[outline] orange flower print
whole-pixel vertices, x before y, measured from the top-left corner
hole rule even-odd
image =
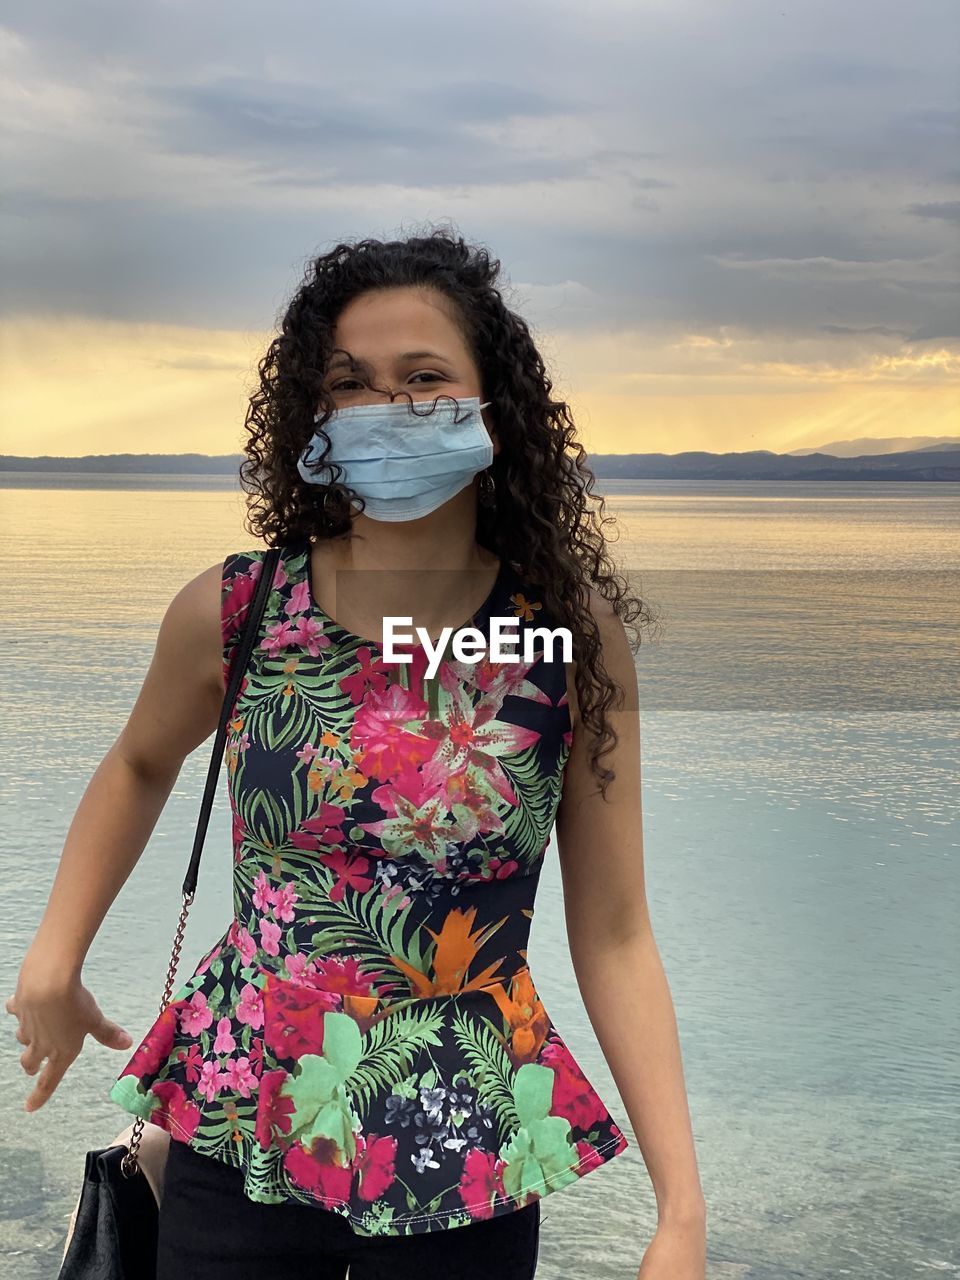
[[[500,927],[504,922],[470,933],[477,909],[472,907],[465,911],[457,908],[447,913],[439,934],[427,928],[436,941],[432,970],[432,978],[415,969],[401,957],[394,955],[390,958],[409,978],[417,996],[445,995],[476,989],[493,981],[493,972],[501,962],[502,958],[477,975],[468,982],[464,982],[464,976],[484,939],[483,935]]]
[[[538,611],[542,609],[542,603],[537,601],[529,601],[523,593],[519,592],[512,594],[509,598],[516,611],[516,616],[526,621],[530,621],[534,620],[534,611]]]
[[[536,1062],[550,1028],[550,1021],[545,1009],[535,990],[530,972],[526,968],[515,975],[511,984],[511,993],[508,997],[502,985],[493,988],[491,992],[510,1028],[509,1041],[506,1046],[517,1066],[529,1062]]]

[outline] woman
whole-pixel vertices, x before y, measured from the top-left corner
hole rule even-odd
[[[110,1091],[116,1102],[171,1134],[161,1212],[159,1275],[335,1277],[412,1276],[430,1267],[458,1277],[532,1277],[538,1260],[540,1200],[617,1156],[629,1145],[543,1008],[525,955],[542,858],[555,819],[570,948],[584,1002],[622,1096],[655,1190],[659,1225],[640,1267],[641,1280],[704,1280],[705,1222],[672,1003],[648,917],[643,879],[637,679],[624,625],[645,611],[611,567],[582,449],[524,322],[504,305],[489,254],[440,231],[403,241],[342,244],[315,260],[261,366],[241,475],[250,495],[248,525],[263,544],[282,548],[259,636],[233,711],[226,751],[234,819],[234,918],[148,1033]],[[214,732],[243,620],[263,563],[264,548],[229,555],[185,585],[166,611],[152,665],[128,722],[91,781],[71,827],[49,903],[6,1009],[17,1017],[24,1071],[39,1077],[25,1107],[31,1112],[48,1100],[88,1034],[118,1050],[133,1044],[81,984],[81,964],[106,912],[142,852],[186,756]],[[515,646],[493,650],[493,619],[506,619]],[[573,639],[567,659],[545,641],[542,627]],[[480,651],[457,648],[466,617]],[[392,618],[412,619],[395,649]]]

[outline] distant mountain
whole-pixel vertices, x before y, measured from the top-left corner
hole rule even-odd
[[[846,458],[819,452],[803,456],[781,455],[762,450],[739,453],[686,452],[675,454],[590,455],[589,463],[598,478],[714,480],[827,480],[960,481],[960,450],[959,446],[952,449],[910,451],[894,454],[868,455]]]
[[[935,446],[901,452],[842,457],[819,451],[807,454],[778,454],[768,450],[720,453],[693,451],[677,453],[589,454],[587,462],[598,478],[615,479],[747,480],[827,480],[960,481],[960,444],[953,447]],[[183,474],[236,475],[244,455],[160,454],[117,454],[76,457],[20,457],[0,454],[0,473],[139,474],[170,475]]]
[[[877,438],[863,437],[853,439],[836,441],[813,448],[804,448],[789,451],[787,456],[806,456],[816,453],[828,454],[837,457],[847,457],[927,450],[935,450],[960,448],[960,437],[924,437]]]
[[[86,455],[78,457],[39,456],[30,458],[0,454],[0,472],[23,471],[115,474],[223,474],[236,473],[244,455],[207,455],[195,453],[177,454],[124,454]]]

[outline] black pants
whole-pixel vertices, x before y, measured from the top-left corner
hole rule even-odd
[[[242,1171],[197,1153],[183,1142],[170,1141],[160,1213],[157,1280],[348,1280],[364,1280],[427,1280],[434,1275],[446,1280],[528,1280],[534,1277],[539,1250],[540,1200],[507,1214],[454,1228],[443,1228],[412,1236],[357,1236],[342,1217],[319,1206],[257,1203],[244,1196]]]

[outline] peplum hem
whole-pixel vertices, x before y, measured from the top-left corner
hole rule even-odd
[[[244,1171],[243,1193],[254,1202],[312,1204],[339,1214],[358,1235],[412,1234],[456,1227],[514,1211],[583,1177],[627,1149],[629,1142],[574,1057],[540,999],[528,964],[504,978],[433,995],[378,990],[346,961],[340,979],[328,965],[323,974],[311,973],[297,957],[245,964],[230,928],[155,1022],[109,1092],[113,1101],[206,1156]]]

